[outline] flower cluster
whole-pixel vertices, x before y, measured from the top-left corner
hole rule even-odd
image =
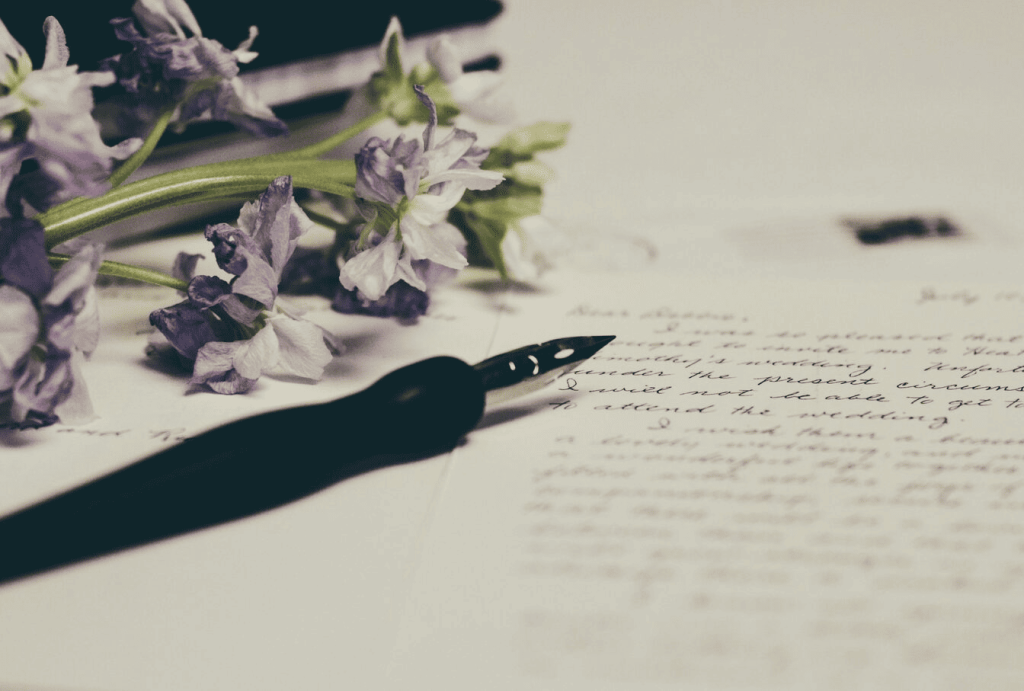
[[[342,348],[335,336],[289,309],[279,295],[291,291],[324,294],[335,311],[414,321],[429,310],[431,290],[471,263],[494,267],[501,277],[528,281],[549,264],[557,233],[540,216],[543,187],[552,173],[535,155],[563,144],[568,126],[548,122],[516,129],[486,147],[467,126],[476,121],[507,122],[512,116],[495,71],[464,71],[455,46],[443,36],[429,47],[426,61],[407,70],[403,64],[404,38],[397,18],[390,23],[380,48],[380,68],[349,105],[356,114],[342,113],[340,122],[359,121],[317,142],[282,153],[201,165],[148,176],[142,167],[167,128],[179,130],[198,120],[223,120],[256,135],[287,135],[286,125],[244,89],[240,68],[255,59],[256,26],[234,51],[204,34],[185,0],[135,0],[131,17],[111,19],[111,30],[127,47],[88,72],[72,65],[61,25],[52,16],[45,21],[46,49],[42,66],[36,70],[24,49],[0,22],[0,333],[0,427],[27,428],[86,420],[93,413],[78,365],[97,347],[100,332],[95,281],[100,274],[176,288],[185,298],[151,313],[150,355],[166,355],[189,370],[192,387],[225,395],[249,392],[263,375],[317,381]],[[243,206],[235,224],[209,224],[204,231],[219,271],[196,275],[198,255],[179,255],[169,273],[102,260],[102,248],[88,240],[90,231],[155,210],[186,203],[254,199]],[[314,222],[336,233],[324,247],[297,246]],[[94,87],[106,87],[102,110],[118,131],[102,130],[94,117]],[[354,161],[327,156],[357,136]],[[415,134],[401,129],[422,122]]]
[[[68,66],[69,54],[62,28],[51,16],[45,23],[46,51],[42,68],[34,69],[27,53],[0,22],[0,140],[0,196],[5,202],[0,216],[21,216],[48,209],[58,203],[80,196],[94,196],[106,191],[114,160],[123,160],[140,146],[141,140],[129,139],[114,147],[106,146],[100,136],[100,127],[91,115],[93,107],[92,87],[113,84],[114,76],[105,72],[79,72],[77,66]],[[33,162],[34,169],[22,170],[25,162]]]
[[[232,51],[215,40],[204,37],[196,19],[184,0],[138,0],[134,7],[135,18],[115,18],[111,22],[118,38],[131,44],[132,48],[128,53],[107,58],[100,67],[113,73],[127,94],[124,100],[130,106],[121,112],[121,127],[134,130],[151,124],[162,111],[169,110],[174,127],[180,131],[190,122],[205,120],[227,121],[256,134],[266,136],[282,134],[288,130],[271,110],[247,92],[238,76],[239,63],[249,63],[259,55],[250,49],[259,30],[250,26],[248,38]]]
[[[99,247],[89,245],[73,257],[56,273],[51,268],[44,249],[42,225],[32,219],[0,219],[0,427],[30,428],[51,424],[61,417],[66,423],[91,417],[91,407],[82,379],[76,376],[79,358],[95,349],[100,334],[94,283],[100,260]]]
[[[274,181],[256,202],[244,205],[235,227],[225,224],[210,225],[206,230],[205,237],[213,243],[213,252],[221,269],[235,277],[229,282],[215,276],[203,275],[192,277],[188,284],[186,300],[170,307],[154,311],[149,319],[180,356],[194,365],[191,384],[206,387],[218,393],[241,393],[249,391],[263,373],[277,373],[318,380],[338,348],[331,336],[314,324],[288,313],[275,304],[282,271],[293,253],[299,237],[313,225],[293,200],[291,178],[283,177]]]
[[[377,301],[395,282],[402,281],[425,293],[428,287],[427,281],[444,268],[458,270],[466,266],[465,239],[455,226],[447,222],[448,213],[459,201],[466,190],[489,190],[503,180],[502,174],[479,168],[488,152],[475,146],[476,135],[456,128],[441,141],[436,141],[437,117],[435,105],[418,86],[416,92],[431,112],[422,140],[405,140],[402,135],[393,141],[371,138],[356,155],[357,177],[355,188],[359,210],[367,222],[361,229],[358,241],[352,244],[350,257],[340,259],[340,281],[347,290],[357,290],[367,301]]]

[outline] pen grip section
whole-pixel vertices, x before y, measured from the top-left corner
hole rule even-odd
[[[441,357],[421,361],[392,372],[363,391],[331,402],[270,412],[222,425],[96,480],[0,519],[0,583],[106,554],[260,513],[308,496],[346,478],[380,467],[414,460],[451,449],[478,422],[483,413],[484,393],[480,377],[471,366],[455,358]]]

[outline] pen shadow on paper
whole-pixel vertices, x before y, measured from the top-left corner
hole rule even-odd
[[[0,586],[68,566],[260,515],[318,494],[345,480],[380,469],[419,461],[450,451],[450,446],[427,451],[373,456],[343,468],[324,463],[307,472],[291,472],[275,477],[273,482],[260,482],[261,469],[254,470],[255,482],[251,483],[236,474],[212,479],[208,471],[192,480],[189,468],[181,470],[181,481],[207,483],[201,493],[214,494],[217,501],[191,501],[191,506],[180,503],[176,492],[143,492],[139,498],[124,488],[145,484],[146,478],[167,475],[160,455],[148,458],[50,499],[0,518]],[[247,492],[242,486],[247,484],[256,489]]]
[[[336,463],[331,452],[317,448],[312,462],[291,464],[284,474],[272,459],[288,447],[267,442],[267,450],[251,457],[251,467],[241,474],[233,462],[212,470],[210,456],[199,464],[187,442],[0,519],[0,586],[65,567],[206,529],[260,515],[323,492],[345,480],[388,467],[421,461],[449,452],[466,442],[464,437],[457,442],[412,452],[370,455],[349,463]],[[477,428],[491,427],[529,415],[548,405],[546,399],[535,404],[497,409],[485,415]],[[242,433],[255,433],[262,423],[258,416],[240,421],[254,428]],[[184,493],[192,498],[187,503],[180,500]],[[157,489],[136,492],[149,486]]]
[[[476,427],[477,431],[493,427],[535,414],[549,405],[548,400],[526,405],[508,406],[487,412]]]

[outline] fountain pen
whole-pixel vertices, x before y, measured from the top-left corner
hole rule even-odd
[[[212,429],[88,483],[0,518],[0,584],[93,558],[260,513],[305,497],[348,477],[377,468],[416,460],[450,450],[480,422],[487,404],[503,401],[547,385],[610,342],[614,336],[564,338],[513,350],[472,365],[451,356],[432,357],[395,370],[362,391],[330,402],[278,410],[242,419]]]

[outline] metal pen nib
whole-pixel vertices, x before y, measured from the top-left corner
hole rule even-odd
[[[480,373],[486,392],[487,405],[503,402],[545,387],[583,361],[589,358],[613,340],[616,336],[583,336],[562,338],[520,348],[486,359],[473,366]]]

